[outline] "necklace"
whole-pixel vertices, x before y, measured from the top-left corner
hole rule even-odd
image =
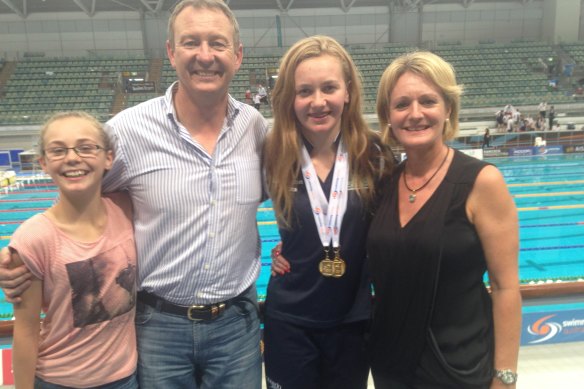
[[[414,203],[416,199],[416,193],[426,187],[429,183],[436,175],[440,170],[445,163],[449,154],[450,150],[448,147],[446,155],[436,170],[431,176],[424,184],[419,187],[415,189],[413,189],[408,185],[406,175],[405,166],[404,168],[403,179],[405,187],[412,193],[409,196],[409,201],[410,203]],[[407,161],[406,159],[406,163],[407,165]]]

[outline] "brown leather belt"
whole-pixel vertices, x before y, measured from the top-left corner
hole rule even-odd
[[[198,305],[184,306],[175,304],[161,298],[151,293],[143,291],[138,291],[138,301],[139,301],[156,309],[161,312],[167,313],[180,316],[186,316],[189,320],[196,321],[206,321],[213,320],[223,313],[227,308],[235,302],[240,301],[247,291],[247,290],[239,295],[231,299],[225,301],[207,305]]]

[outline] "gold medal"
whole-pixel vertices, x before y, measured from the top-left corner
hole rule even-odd
[[[322,275],[326,277],[330,277],[334,275],[333,268],[333,260],[330,259],[329,254],[329,250],[330,249],[326,248],[324,249],[325,253],[325,258],[319,262],[319,270]]]
[[[325,250],[325,257],[319,264],[319,270],[322,275],[326,277],[340,278],[345,274],[346,268],[346,264],[344,260],[340,256],[340,249],[338,248],[335,249],[335,254],[333,260],[330,259],[329,254],[329,250],[327,247]]]
[[[345,273],[346,269],[346,264],[344,260],[340,257],[340,247],[338,247],[334,249],[334,253],[335,253],[333,261],[333,277],[338,278],[342,277]]]

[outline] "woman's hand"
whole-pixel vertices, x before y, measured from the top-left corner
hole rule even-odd
[[[288,261],[281,255],[281,249],[282,245],[280,241],[271,251],[271,257],[272,261],[271,270],[271,276],[281,275],[280,276],[290,272],[290,265]]]

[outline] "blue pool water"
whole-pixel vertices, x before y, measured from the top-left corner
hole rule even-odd
[[[520,276],[523,282],[534,280],[548,280],[584,278],[584,154],[493,160],[504,176],[518,209],[520,225]]]
[[[522,282],[554,280],[570,280],[584,277],[584,155],[580,154],[566,155],[505,158],[488,160],[497,166],[503,174],[518,208],[520,225],[520,277]],[[0,247],[6,246],[10,236],[21,222],[51,205],[56,195],[55,189],[47,186],[30,184],[25,189],[0,195]],[[280,240],[270,200],[260,206],[257,215],[258,224],[262,242],[262,269],[257,284],[260,297],[264,297],[270,274],[270,250]]]

